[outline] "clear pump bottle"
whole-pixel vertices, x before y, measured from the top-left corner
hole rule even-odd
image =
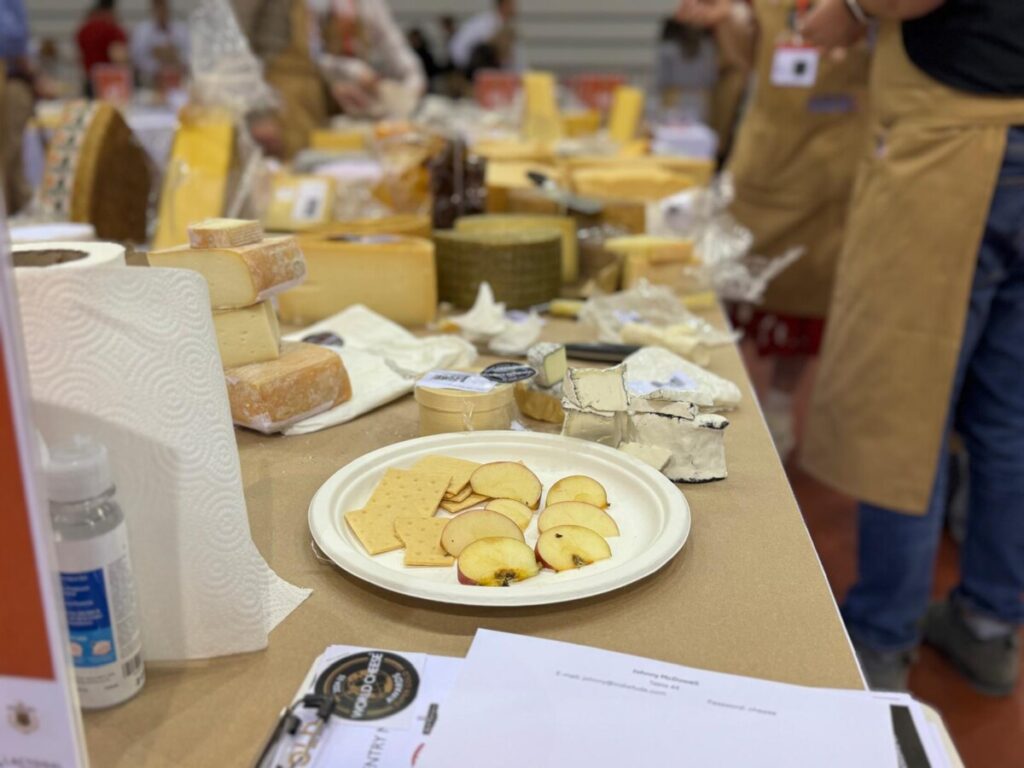
[[[140,690],[145,680],[136,592],[128,546],[124,514],[115,498],[115,489],[107,451],[104,445],[87,436],[77,435],[67,442],[51,447],[46,469],[47,486],[76,679],[81,705],[86,709],[109,707],[127,700]]]

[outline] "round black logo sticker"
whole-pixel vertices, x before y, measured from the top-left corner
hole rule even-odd
[[[364,721],[379,720],[393,715],[405,709],[415,698],[419,684],[418,674],[410,662],[397,654],[380,651],[369,651],[345,657],[332,663],[316,680],[315,693],[332,696],[336,703],[335,715],[345,719]]]

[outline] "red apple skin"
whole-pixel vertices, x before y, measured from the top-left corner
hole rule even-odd
[[[542,557],[539,551],[539,546],[535,545],[534,551],[537,562],[544,568],[551,570],[556,570],[545,561]]]
[[[459,583],[465,585],[476,586],[478,583],[465,575],[462,571],[457,568],[457,578]]]

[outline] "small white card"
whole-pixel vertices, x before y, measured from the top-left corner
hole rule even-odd
[[[428,373],[417,382],[417,386],[435,389],[452,389],[477,393],[491,392],[496,386],[495,382],[477,374],[455,371],[436,370]]]
[[[771,84],[780,87],[809,88],[813,87],[816,81],[820,58],[820,51],[814,48],[798,46],[780,46],[775,49],[771,72]]]
[[[328,182],[323,179],[310,179],[299,182],[292,209],[292,218],[299,222],[316,222],[325,218],[325,207],[328,196]]]

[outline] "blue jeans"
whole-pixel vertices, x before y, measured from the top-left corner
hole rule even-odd
[[[975,613],[1012,625],[1024,623],[1024,126],[1009,129],[1008,144],[980,250],[955,378],[948,423],[964,438],[969,457],[970,475],[968,528],[961,554],[961,579],[952,596]],[[864,503],[859,506],[859,578],[847,596],[842,612],[850,634],[860,643],[878,650],[907,650],[918,643],[920,621],[928,605],[944,518],[947,480],[944,443],[927,513],[920,518]]]

